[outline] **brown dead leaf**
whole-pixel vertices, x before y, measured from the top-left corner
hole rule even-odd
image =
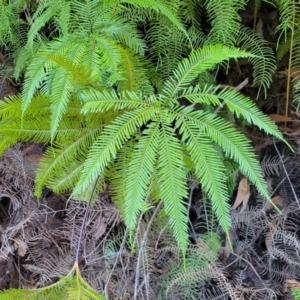
[[[285,280],[285,286],[289,288],[300,288],[300,282],[293,280]]]
[[[41,159],[45,157],[44,154],[38,154],[34,155],[28,155],[24,158],[28,161],[33,164],[37,166],[39,163]]]
[[[106,231],[107,227],[107,225],[104,218],[100,216],[100,217],[96,219],[92,228],[92,234],[95,239],[99,239]]]
[[[27,252],[27,248],[28,248],[26,243],[22,240],[18,238],[14,240],[14,246],[17,250],[19,256],[23,257],[25,256]]]
[[[276,123],[279,122],[288,122],[292,120],[292,118],[287,116],[275,114],[269,114],[269,116],[271,119],[272,120],[276,122]]]
[[[246,178],[244,176],[239,183],[237,195],[234,203],[231,209],[236,209],[242,202],[243,204],[243,208],[242,206],[241,212],[245,210],[248,203],[248,201],[250,197],[250,187]]]
[[[277,205],[283,206],[284,205],[284,201],[282,197],[278,195],[276,196],[271,199],[274,204]],[[265,206],[265,210],[269,210],[273,208],[274,208],[274,207],[270,201],[268,201]]]

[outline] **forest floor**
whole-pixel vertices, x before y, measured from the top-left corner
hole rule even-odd
[[[272,206],[258,195],[253,186],[243,177],[238,177],[238,186],[231,199],[231,215],[232,219],[231,238],[233,253],[229,248],[229,244],[215,221],[205,213],[207,207],[199,186],[192,187],[190,193],[190,238],[195,247],[190,251],[199,257],[210,250],[200,239],[208,225],[222,237],[216,261],[206,256],[209,266],[183,270],[179,260],[180,252],[174,245],[171,233],[165,226],[163,217],[158,225],[147,215],[140,218],[136,238],[140,246],[134,254],[128,245],[127,233],[116,206],[110,198],[109,187],[101,194],[93,207],[89,207],[88,217],[81,242],[79,263],[82,275],[92,287],[111,299],[291,299],[291,287],[300,285],[300,205],[299,201],[300,187],[300,117],[297,104],[288,103],[288,116],[285,116],[286,74],[288,61],[287,57],[281,61],[274,76],[267,98],[262,94],[257,97],[258,87],[254,87],[249,83],[240,91],[255,100],[258,107],[275,121],[287,140],[294,149],[294,153],[284,144],[261,132],[255,127],[243,127],[244,131],[253,144],[261,164],[273,200],[283,213],[278,214]],[[35,170],[45,149],[44,145],[29,143],[20,143],[5,152],[0,161],[0,289],[42,287],[55,282],[70,271],[73,265],[81,227],[87,204],[69,200],[69,194],[57,195],[46,188],[38,204],[34,194],[34,180]],[[252,66],[246,59],[231,63],[230,71],[220,70],[216,78],[223,84],[236,87],[248,77],[251,83]],[[276,46],[276,38],[270,33],[275,25],[270,13],[259,17],[261,32],[271,45]],[[0,78],[0,97],[14,94],[19,90],[8,79]],[[243,13],[244,22],[253,14]]]

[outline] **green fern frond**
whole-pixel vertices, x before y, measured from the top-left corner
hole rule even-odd
[[[173,72],[173,77],[166,82],[165,82],[162,94],[171,99],[177,95],[179,91],[183,89],[188,88],[195,78],[201,73],[214,68],[218,64],[230,58],[250,57],[255,56],[245,51],[234,48],[221,45],[217,45],[211,46],[210,45],[194,51],[190,54],[188,58],[182,60],[178,66],[177,70]]]
[[[125,221],[125,203],[124,199],[126,198],[126,189],[127,191],[126,183],[128,175],[128,170],[131,161],[133,157],[133,153],[135,142],[132,140],[127,143],[119,150],[117,154],[118,160],[113,161],[109,166],[109,171],[105,174],[108,179],[110,183],[110,191],[113,199],[116,203],[119,209],[120,213]],[[134,220],[129,220],[132,221]]]
[[[146,130],[143,131],[138,143],[133,150],[133,156],[127,169],[128,175],[126,179],[125,178],[126,194],[124,199],[125,213],[125,221],[129,230],[133,231],[136,227],[137,217],[142,209],[142,205],[147,197],[149,186],[154,171],[156,158],[160,141],[159,123],[151,123]]]
[[[229,88],[224,88],[219,92],[217,96],[224,101],[229,109],[234,113],[235,113],[238,118],[241,116],[246,119],[249,123],[257,126],[261,129],[270,134],[280,139],[283,139],[281,132],[278,131],[277,127],[273,121],[272,121],[257,108],[254,104],[251,99],[237,92],[233,89]]]
[[[85,168],[79,181],[75,188],[74,193],[79,194],[83,192],[88,185],[102,173],[107,165],[116,154],[118,149],[120,149],[125,142],[144,124],[148,121],[155,118],[155,114],[157,110],[155,107],[148,107],[144,108],[138,108],[120,115],[111,124],[107,125],[102,134],[95,142],[91,148],[87,159]]]
[[[52,61],[61,69],[69,73],[75,78],[77,83],[81,84],[90,85],[95,85],[100,78],[100,73],[96,74],[94,68],[87,66],[81,65],[82,58],[85,54],[85,60],[87,60],[86,54],[90,54],[85,51],[88,46],[92,46],[83,43],[74,49],[71,53],[73,59],[71,59],[60,53],[51,54],[49,55],[46,53],[39,53],[43,56]],[[58,78],[62,78],[65,76],[57,75]],[[51,85],[54,86],[56,82],[54,80]],[[91,60],[93,61],[96,60],[92,58]],[[71,48],[67,51],[70,52]]]
[[[293,288],[292,291],[292,295],[294,296],[294,300],[299,300],[300,298],[300,288]]]
[[[206,84],[202,86],[198,85],[190,86],[189,88],[182,90],[181,95],[183,97],[188,100],[192,103],[202,103],[214,105],[220,105],[221,103],[217,94],[217,88],[214,86],[207,84]]]
[[[206,45],[219,44],[224,44],[232,46],[234,45],[241,25],[241,18],[238,13],[239,10],[243,10],[247,2],[246,0],[227,0],[223,1],[215,0],[208,0],[204,2],[211,22],[212,28],[206,39],[205,43]],[[219,17],[222,16],[222,18]]]
[[[25,46],[17,51],[16,52],[15,65],[13,77],[19,80],[24,71],[28,66],[32,60],[35,56],[35,55],[43,45],[43,42],[39,43],[35,43],[30,47]]]
[[[295,80],[293,85],[294,91],[294,100],[298,101],[300,100],[299,85],[297,86],[299,75],[297,71],[294,75],[292,69],[298,69],[300,65],[300,45],[299,41],[300,27],[299,16],[300,18],[300,3],[295,0],[287,1],[277,0],[276,3],[280,16],[280,23],[276,28],[275,32],[280,32],[279,42],[283,34],[284,36],[284,42],[287,42],[287,37],[290,36],[290,39],[288,40],[289,46],[289,57],[287,75],[286,99],[285,110],[285,115],[288,116],[288,109],[290,98],[290,88],[292,79]]]
[[[45,154],[45,158],[43,158],[39,164],[36,177],[35,186],[35,194],[37,197],[41,196],[43,187],[46,185],[53,189],[56,193],[60,193],[74,187],[80,176],[80,174],[83,168],[83,163],[86,159],[89,148],[100,134],[102,130],[101,128],[96,128],[94,129],[90,129],[86,132],[82,132],[82,135],[76,139],[66,140],[64,142],[57,144],[56,143],[49,147]]]
[[[186,176],[184,170],[182,147],[175,135],[174,129],[170,125],[170,120],[168,120],[168,116],[165,117],[167,118],[162,120],[160,138],[160,142],[158,156],[158,162],[157,166],[158,170],[158,180],[159,188],[164,204],[165,211],[169,217],[169,223],[174,232],[174,236],[183,253],[186,251],[188,243],[188,238],[187,225],[188,219],[185,206],[183,201],[187,194]]]
[[[186,258],[186,268],[182,268],[182,257],[180,257],[179,249],[175,247],[167,247],[162,250],[173,252],[172,253],[175,257],[176,263],[172,262],[168,264],[169,271],[163,275],[163,279],[162,283],[161,292],[159,299],[171,299],[175,298],[184,299],[199,299],[199,292],[198,287],[206,281],[209,277],[209,273],[208,269],[210,264],[214,262],[217,258],[219,250],[221,246],[219,238],[214,232],[204,235],[201,240],[199,239],[196,246],[191,246],[187,249]],[[177,261],[181,262],[179,265]]]
[[[131,50],[124,49],[119,46],[119,51],[121,58],[120,68],[123,71],[119,72],[120,79],[117,83],[118,91],[132,91],[137,92],[142,91],[144,95],[148,95],[153,94],[154,90],[151,84],[148,76],[149,72],[152,67],[149,62],[146,62],[143,58],[136,54]]]
[[[225,169],[220,156],[214,148],[214,146],[210,138],[201,132],[201,128],[196,126],[191,122],[182,117],[180,111],[176,119],[176,125],[179,129],[182,135],[182,139],[185,144],[190,154],[194,167],[194,171],[197,178],[201,183],[203,189],[209,196],[213,205],[213,209],[218,217],[220,225],[226,234],[228,234],[231,224],[230,217],[230,207],[228,201],[229,197],[225,183]],[[187,108],[183,111],[187,112]]]
[[[138,0],[107,0],[104,2],[117,3],[127,3],[136,6],[153,9],[153,10],[162,14],[168,18],[177,28],[178,29],[186,34],[186,30],[183,25],[174,12],[172,8],[172,5],[169,4],[164,1],[158,0],[142,0],[144,1]]]
[[[276,32],[280,31],[280,32],[284,34],[286,40],[288,31],[291,31],[293,35],[294,34],[294,30],[298,28],[299,28],[299,24],[297,21],[300,14],[300,5],[298,1],[296,0],[285,1],[283,0],[276,0],[276,5],[279,11],[280,17],[280,22],[276,28]]]
[[[54,95],[50,98],[51,104],[51,125],[50,123],[51,131],[51,140],[53,141],[55,134],[64,114],[65,114],[71,95],[73,89],[75,88],[76,80],[72,75],[70,76],[69,72],[65,69],[60,69],[55,72],[54,78],[52,79],[51,90],[51,95]]]
[[[28,37],[27,46],[31,48],[35,40],[37,43],[40,39],[40,30],[45,26],[47,22],[54,21],[56,26],[55,27],[55,31],[62,31],[63,34],[68,32],[67,26],[63,25],[68,23],[68,18],[71,12],[70,1],[59,1],[55,0],[53,1],[44,1],[39,4],[35,12],[32,17],[32,23],[30,29],[28,33]],[[63,13],[66,19],[62,20],[59,16],[62,15]]]
[[[189,54],[191,50],[189,46],[189,42],[185,34],[177,29],[175,29],[171,22],[164,16],[159,16],[151,19],[151,25],[149,29],[146,34],[146,38],[148,42],[151,46],[149,50],[150,54],[150,58],[155,64],[158,72],[163,80],[168,79],[172,73],[177,67],[179,63],[185,55]]]
[[[124,46],[124,48],[131,49],[134,53],[139,55],[144,56],[146,47],[146,43],[142,37],[141,33],[136,30],[136,23],[132,23],[129,19],[125,19],[120,17],[111,19],[111,14],[108,14],[109,17],[104,24],[102,15],[96,20],[95,27],[99,27],[100,30],[104,32],[109,37],[119,42],[119,44]],[[99,24],[96,23],[98,19]]]
[[[55,300],[59,299],[74,300],[106,300],[106,298],[93,289],[82,277],[77,262],[72,269],[69,274],[62,278],[57,282],[49,286],[41,288],[33,289],[11,289],[4,291],[0,291],[0,300],[23,299],[37,300],[44,299],[51,299]]]
[[[27,69],[24,82],[22,94],[23,98],[22,102],[23,112],[27,109],[30,104],[35,92],[41,87],[45,80],[47,75],[47,72],[55,67],[55,63],[52,61],[47,59],[46,56],[40,55],[37,54],[33,62],[31,62]],[[41,48],[39,52],[50,54],[54,54],[56,52],[64,54],[67,50],[66,48],[66,44],[63,40],[59,42],[51,43],[48,45]]]
[[[263,178],[259,164],[255,156],[249,140],[229,123],[222,119],[212,114],[203,111],[185,112],[181,110],[180,114],[205,133],[222,148],[226,156],[231,158],[239,164],[242,173],[246,175],[253,183],[261,194],[268,199],[270,199],[265,181]]]
[[[250,29],[243,26],[239,32],[236,43],[240,48],[250,52],[256,55],[256,57],[249,57],[249,61],[253,64],[253,84],[261,84],[257,95],[258,98],[261,87],[263,90],[266,99],[266,91],[272,81],[272,74],[276,69],[276,62],[274,54],[271,48],[267,44],[267,42],[263,39],[261,35]]]
[[[10,1],[0,0],[0,18],[1,22],[0,35],[0,45],[6,46],[6,49],[14,50],[18,50],[18,48],[24,46],[26,42],[28,25],[26,23],[20,16],[22,12],[24,5],[24,0]]]
[[[118,94],[114,91],[105,91],[101,92],[94,90],[90,90],[82,93],[80,97],[83,101],[85,103],[82,109],[82,113],[95,112],[105,112],[113,108],[118,111],[126,108],[128,109],[132,109],[150,106],[147,102],[143,101],[142,94],[138,94],[134,92],[129,91]]]

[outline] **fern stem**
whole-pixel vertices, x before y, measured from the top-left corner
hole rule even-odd
[[[258,0],[255,0],[254,3],[254,15],[253,26],[253,30],[255,31],[257,19],[258,5]]]
[[[145,246],[146,239],[148,235],[149,231],[154,220],[161,207],[162,203],[162,201],[160,201],[153,213],[145,231],[143,235],[143,237],[140,244],[140,247],[138,255],[136,270],[135,278],[135,282],[134,295],[133,299],[136,300],[138,295],[138,293],[141,288],[142,287],[138,287],[139,277],[139,268],[142,254],[144,246]]]
[[[118,252],[118,254],[115,260],[115,262],[107,279],[106,284],[103,290],[106,297],[109,298],[108,287],[112,274],[117,265],[119,256],[123,252],[121,251],[124,246],[125,245],[128,234],[128,229],[126,229],[123,239],[121,244],[120,249]]]
[[[77,246],[75,260],[75,264],[78,264],[79,260],[79,256],[80,246],[82,241],[84,229],[86,224],[89,211],[89,208],[91,204],[91,202],[93,198],[94,192],[95,192],[99,177],[98,178],[95,182],[94,186],[93,187],[92,194],[91,192],[90,198],[87,204],[87,206],[82,223],[81,227],[80,232],[79,238]]]
[[[285,116],[288,116],[288,107],[290,94],[291,76],[292,60],[293,52],[294,34],[293,29],[295,28],[292,28],[290,44],[290,49],[288,66],[287,81],[286,101],[285,106]],[[295,8],[293,8],[292,11],[292,23],[294,27],[295,25]],[[286,126],[286,121],[285,123],[285,128]]]
[[[249,83],[249,78],[247,78],[237,86],[236,87],[232,87],[234,90],[238,92],[245,86]],[[225,101],[223,101],[214,111],[213,113],[216,114],[218,114],[220,110],[224,107],[225,103]],[[219,88],[226,87],[229,87],[225,85],[225,86],[220,85],[222,86],[217,87]]]
[[[197,240],[197,236],[193,225],[189,217],[190,208],[191,208],[193,194],[196,187],[197,186],[191,186],[189,195],[189,199],[187,213],[188,220],[190,227],[192,236],[195,242]]]

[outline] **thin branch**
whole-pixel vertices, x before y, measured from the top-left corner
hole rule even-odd
[[[141,261],[142,254],[144,247],[145,246],[147,237],[152,224],[157,214],[161,207],[162,203],[162,201],[160,201],[152,215],[150,221],[149,221],[140,244],[140,248],[139,250],[137,264],[136,268],[135,281],[134,295],[133,299],[136,300],[137,300],[138,292],[141,288],[142,287],[138,287],[139,277],[139,269]],[[144,281],[141,283],[143,284],[146,282]]]
[[[79,262],[79,256],[81,241],[82,243],[84,229],[87,221],[89,210],[90,205],[95,191],[96,190],[96,186],[98,182],[99,176],[95,183],[93,187],[92,194],[91,192],[90,198],[87,204],[87,206],[80,231],[80,233],[77,247],[76,252],[75,260],[75,264]]]

